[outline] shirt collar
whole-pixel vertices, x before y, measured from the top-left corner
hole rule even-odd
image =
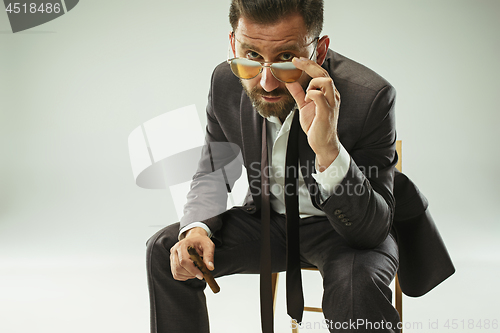
[[[295,106],[285,119],[285,120],[282,125],[280,118],[279,120],[279,118],[275,116],[271,116],[267,117],[267,120],[272,123],[276,124],[277,126],[281,128],[283,126],[284,126],[283,131],[289,131],[293,120],[294,115],[297,109],[296,106]]]

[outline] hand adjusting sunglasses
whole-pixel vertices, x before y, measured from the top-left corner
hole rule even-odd
[[[264,67],[270,68],[272,75],[278,80],[285,83],[291,83],[297,81],[302,75],[303,71],[297,68],[291,61],[285,62],[276,62],[272,63],[268,62],[260,62],[244,58],[240,58],[232,58],[227,60],[234,75],[241,79],[252,79],[259,75],[263,70]],[[312,59],[317,47],[317,42],[314,49],[314,50],[309,59]],[[320,39],[319,37],[315,37],[312,42],[306,45],[308,45]]]

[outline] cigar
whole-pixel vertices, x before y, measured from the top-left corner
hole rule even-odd
[[[213,276],[206,266],[202,259],[197,252],[195,248],[194,248],[190,246],[187,249],[191,259],[196,267],[202,272],[204,278],[214,293],[218,293],[220,290],[220,288]]]

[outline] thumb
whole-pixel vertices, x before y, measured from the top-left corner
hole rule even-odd
[[[286,83],[286,86],[292,96],[295,100],[299,109],[301,109],[305,103],[305,93],[301,85],[297,82],[292,82],[294,83]]]

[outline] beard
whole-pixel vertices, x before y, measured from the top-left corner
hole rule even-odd
[[[281,87],[269,92],[266,91],[259,86],[249,89],[241,82],[243,87],[251,101],[253,105],[257,111],[262,117],[267,118],[271,116],[274,116],[284,120],[286,117],[292,110],[296,103],[294,99],[286,87],[281,88]],[[280,101],[276,102],[267,102],[262,99],[261,96],[270,97],[282,97]]]

